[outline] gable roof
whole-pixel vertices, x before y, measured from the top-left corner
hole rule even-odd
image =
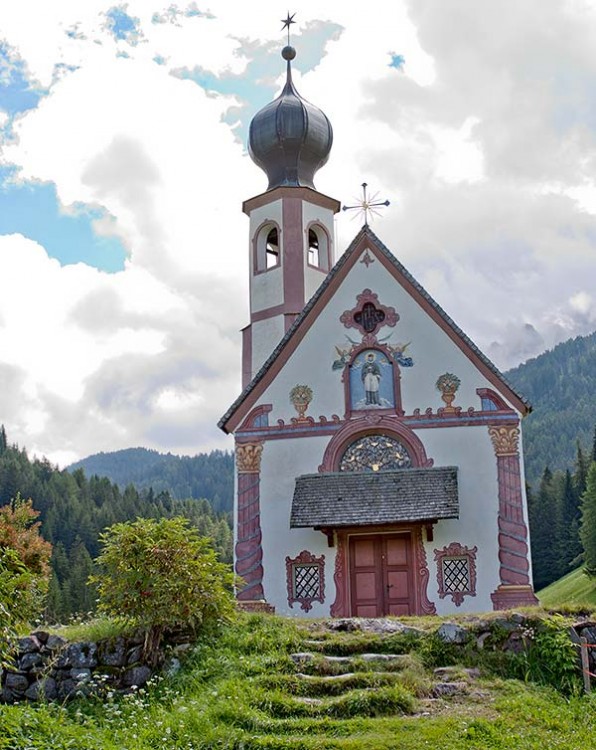
[[[531,411],[531,404],[513,388],[500,371],[483,353],[395,257],[370,228],[366,223],[343,254],[255,376],[218,422],[218,426],[226,433],[232,433],[243,420],[283,365],[287,361],[349,271],[354,265],[365,248],[369,249],[408,293],[429,313],[433,316],[444,331],[495,387],[511,401],[523,415]]]

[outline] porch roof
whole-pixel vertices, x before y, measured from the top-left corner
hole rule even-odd
[[[345,472],[304,475],[297,477],[291,512],[290,528],[325,527],[332,528],[344,526],[374,525],[407,522],[424,522],[447,518],[457,518],[459,514],[457,467],[441,467],[372,472]]]

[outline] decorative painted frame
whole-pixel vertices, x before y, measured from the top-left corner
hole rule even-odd
[[[306,550],[302,550],[298,556],[293,558],[286,556],[286,570],[287,600],[290,607],[293,608],[294,603],[299,602],[303,611],[307,612],[311,610],[313,602],[319,602],[323,605],[325,598],[325,578],[324,574],[325,560],[324,554],[318,557]],[[316,568],[318,579],[318,596],[297,596],[296,583],[296,570],[302,567]]]
[[[453,542],[441,549],[434,549],[435,559],[437,566],[437,574],[438,594],[441,599],[451,596],[454,603],[458,608],[462,603],[465,596],[476,596],[476,559],[477,547],[469,548],[457,542]],[[465,560],[467,565],[469,586],[467,590],[448,590],[444,572],[444,562],[451,559],[456,560]]]
[[[367,288],[362,293],[357,295],[357,303],[355,307],[350,310],[346,310],[340,317],[340,322],[347,328],[357,328],[363,336],[363,343],[368,345],[377,343],[376,334],[381,327],[386,326],[393,327],[397,324],[399,317],[394,308],[381,304],[378,299],[378,295]],[[376,312],[382,314],[382,319],[377,319],[369,331],[362,321],[366,314],[365,309],[369,310],[371,305]]]

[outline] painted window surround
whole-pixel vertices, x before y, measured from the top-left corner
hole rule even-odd
[[[286,556],[285,560],[286,566],[287,602],[292,609],[294,603],[299,603],[303,611],[307,612],[311,610],[313,602],[319,602],[323,604],[325,600],[325,577],[324,573],[325,561],[325,555],[318,557],[306,550],[302,550],[297,557],[293,558]]]

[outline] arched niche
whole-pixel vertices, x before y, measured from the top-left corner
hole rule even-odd
[[[322,271],[329,272],[331,265],[331,244],[329,234],[322,224],[315,222],[311,222],[306,229],[307,249],[307,265]]]
[[[281,266],[281,229],[277,223],[269,220],[259,226],[255,234],[253,243],[254,263],[254,273],[262,273]]]
[[[367,418],[349,421],[334,435],[328,444],[324,454],[322,463],[319,467],[319,473],[339,471],[342,458],[348,449],[357,439],[372,435],[387,436],[401,444],[406,451],[409,458],[409,463],[412,468],[430,468],[434,464],[433,459],[428,458],[423,444],[416,434],[404,424],[395,420],[395,418],[379,416],[374,421]]]

